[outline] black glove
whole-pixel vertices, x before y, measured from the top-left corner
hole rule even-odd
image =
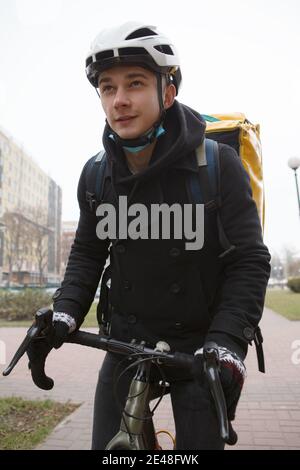
[[[27,348],[27,353],[29,360],[28,368],[30,368],[33,381],[40,388],[47,390],[51,389],[54,383],[52,379],[46,376],[44,368],[46,359],[49,353],[53,347],[57,349],[63,344],[68,334],[76,329],[76,322],[69,314],[54,312],[49,309],[45,308],[39,310],[35,316],[36,324],[41,326],[39,337],[33,339]]]
[[[76,322],[72,315],[62,312],[53,312],[53,335],[51,339],[53,347],[57,349],[61,346],[66,339],[69,333],[73,332],[76,328]]]
[[[69,330],[69,326],[64,322],[60,321],[57,321],[53,323],[53,335],[51,340],[52,342],[53,347],[56,349],[60,348],[66,339],[68,335]]]
[[[246,369],[244,364],[240,358],[235,353],[224,347],[216,345],[219,351],[220,371],[220,378],[226,402],[228,419],[230,421],[234,420],[236,408],[239,400],[246,375]],[[195,352],[195,370],[194,374],[198,382],[203,386],[206,380],[203,368],[203,348],[201,348]]]
[[[246,375],[246,369],[244,364],[240,358],[234,353],[230,351],[224,347],[219,347],[219,356],[221,367],[221,371],[220,378],[224,393],[225,399],[226,400],[228,417],[229,421],[233,421],[235,418],[235,414],[237,406],[241,393]]]

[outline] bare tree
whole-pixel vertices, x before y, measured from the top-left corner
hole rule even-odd
[[[272,253],[271,262],[271,278],[275,279],[280,280],[284,278],[284,272],[285,268],[284,263],[279,254],[275,252],[276,253]]]
[[[40,207],[33,208],[27,207],[23,207],[17,211],[6,212],[0,220],[5,227],[4,244],[4,249],[6,260],[6,265],[8,269],[8,285],[10,285],[12,278],[12,274],[14,270],[20,274],[26,262],[31,265],[35,265],[39,275],[39,285],[44,284],[44,275],[47,267],[48,259],[48,236],[51,230],[47,225],[47,210]]]
[[[61,245],[61,259],[62,275],[64,274],[68,261],[72,245],[74,241],[74,239],[75,233],[69,232],[62,234]]]
[[[4,250],[6,258],[6,262],[8,269],[8,285],[10,285],[12,276],[13,270],[21,271],[23,265],[26,258],[26,253],[24,249],[27,231],[27,223],[26,219],[20,212],[15,211],[13,212],[6,212],[3,216],[1,221],[5,227],[4,246]]]
[[[283,252],[284,261],[285,265],[286,277],[295,277],[293,276],[299,277],[300,275],[300,254],[299,250],[294,247],[291,247],[285,246]]]
[[[39,283],[40,285],[44,284],[44,275],[47,267],[48,259],[48,236],[51,231],[46,222],[47,218],[47,211],[41,207],[33,208],[27,210],[28,215],[30,212],[30,218],[29,222],[30,226],[29,231],[29,238],[28,236],[30,250],[33,258],[36,262],[38,268],[39,276]]]

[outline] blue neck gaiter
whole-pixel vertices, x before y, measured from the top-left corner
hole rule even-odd
[[[151,142],[150,141],[144,145],[139,146],[135,147],[131,147],[123,146],[123,149],[131,153],[137,153],[149,146]],[[166,133],[166,131],[161,124],[156,130],[155,133],[155,138],[157,138]],[[151,138],[153,131],[154,130],[150,130],[148,134],[146,134],[147,137]],[[115,140],[113,134],[110,134],[109,137],[110,138],[113,140]]]

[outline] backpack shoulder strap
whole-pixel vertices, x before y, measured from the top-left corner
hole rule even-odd
[[[206,138],[201,145],[196,150],[196,155],[198,166],[198,174],[190,174],[190,188],[192,196],[194,202],[204,204],[205,208],[208,212],[216,210],[216,203],[218,202],[219,192],[219,154],[217,142]]]
[[[104,183],[104,179],[107,161],[106,151],[102,150],[90,160],[89,164],[86,170],[86,200],[88,201],[91,212],[95,212],[97,204],[99,204],[103,195]]]
[[[205,138],[203,143],[196,150],[196,156],[198,164],[198,175],[191,174],[190,179],[190,189],[192,196],[194,202],[204,204],[207,213],[216,212],[218,232],[219,241],[224,251],[218,256],[221,258],[234,250],[235,246],[230,243],[225,233],[218,210],[221,206],[220,175],[219,152],[219,147],[217,142],[213,140]]]
[[[203,194],[203,202],[206,206],[206,210],[211,211],[216,210],[218,206],[220,193],[219,186],[219,150],[217,142],[213,140],[205,138],[203,144],[196,151],[198,166],[198,183],[200,180],[200,184]]]

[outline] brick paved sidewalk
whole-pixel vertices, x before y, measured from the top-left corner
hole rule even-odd
[[[300,365],[293,365],[291,358],[293,352],[292,345],[293,341],[300,340],[300,322],[291,322],[265,308],[262,324],[267,374],[262,374],[257,371],[255,348],[250,348],[246,363],[248,372],[248,376],[238,409],[235,427],[239,435],[239,442],[233,449],[300,449]],[[47,373],[56,380],[54,390],[47,392],[40,390],[31,383],[30,375],[24,358],[8,378],[0,377],[0,396],[21,396],[25,398],[48,398],[64,402],[68,400],[82,404],[75,412],[58,425],[45,442],[38,447],[42,449],[89,449],[91,438],[93,396],[99,369],[104,356],[103,352],[75,345],[67,344],[60,350],[51,352],[47,366]],[[1,328],[0,333],[0,340],[5,341],[7,348],[7,359],[11,358],[13,353],[25,334],[26,328]],[[174,426],[169,398],[165,397],[156,414],[155,418],[157,429],[167,429],[174,434]],[[171,448],[170,439],[163,436],[160,440],[164,448]]]

